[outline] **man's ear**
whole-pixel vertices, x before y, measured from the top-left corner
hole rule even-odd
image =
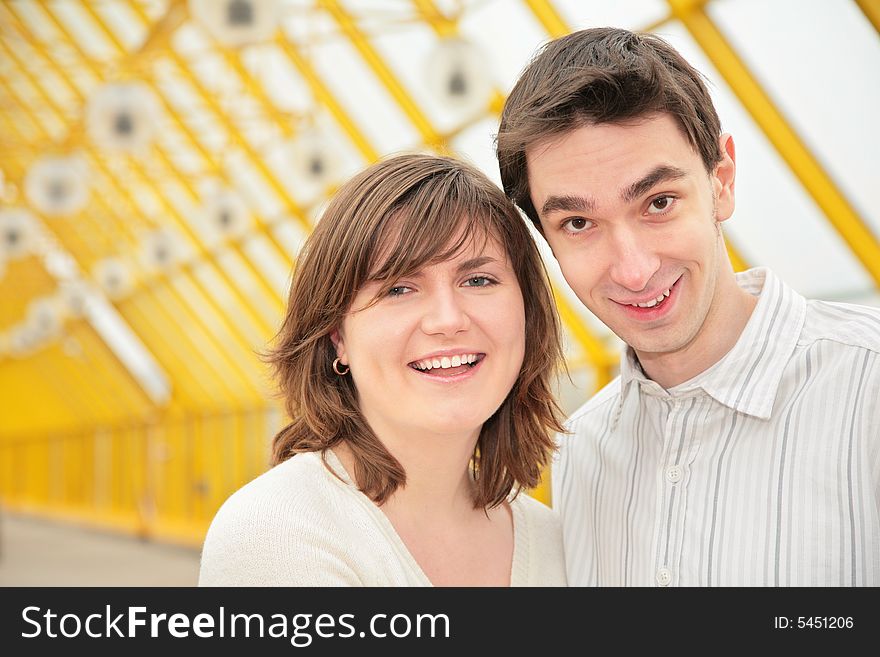
[[[344,365],[348,365],[347,356],[344,339],[339,329],[334,329],[330,334],[330,338],[336,350],[337,357],[340,357],[340,362]]]
[[[722,159],[716,166],[711,177],[715,199],[716,213],[715,220],[719,222],[726,220],[733,214],[735,205],[735,175],[736,171],[735,158],[735,146],[732,136],[725,132],[719,139]]]

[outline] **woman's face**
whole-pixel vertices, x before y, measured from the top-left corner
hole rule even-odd
[[[503,249],[491,238],[480,251],[482,239],[466,247],[452,259],[428,266],[393,283],[393,287],[374,304],[370,304],[385,285],[375,280],[361,288],[340,328],[332,335],[341,362],[350,366],[363,415],[378,436],[409,436],[412,432],[448,434],[475,433],[503,402],[518,376],[524,356],[525,340],[524,304],[518,281]]]

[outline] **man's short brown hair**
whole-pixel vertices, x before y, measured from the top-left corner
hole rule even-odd
[[[614,28],[595,28],[576,32],[551,42],[543,48],[523,72],[505,103],[496,144],[502,182],[505,192],[540,229],[540,222],[529,191],[526,151],[535,144],[591,124],[630,122],[659,112],[673,116],[710,173],[721,159],[719,143],[720,122],[702,77],[675,49],[660,37]]]

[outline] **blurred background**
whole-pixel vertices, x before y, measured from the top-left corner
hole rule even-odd
[[[724,227],[736,268],[769,265],[799,292],[815,298],[880,305],[880,206],[871,195],[880,187],[880,0],[3,0],[0,4],[0,585],[188,585],[196,582],[199,546],[214,512],[230,493],[266,469],[271,438],[285,420],[258,354],[271,340],[282,316],[291,267],[328,197],[349,176],[384,155],[410,150],[454,154],[470,160],[498,182],[492,142],[505,96],[537,48],[550,39],[584,27],[610,25],[659,33],[708,77],[724,128],[737,144],[737,212]],[[621,344],[578,303],[544,249],[563,322],[571,379],[559,382],[563,409],[572,411],[615,375]],[[546,485],[532,494],[549,502]]]

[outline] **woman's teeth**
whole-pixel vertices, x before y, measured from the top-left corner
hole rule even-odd
[[[428,371],[432,369],[448,369],[454,367],[458,367],[462,365],[474,365],[478,358],[477,354],[462,354],[449,357],[446,356],[438,358],[420,360],[413,363],[415,368],[424,371]]]

